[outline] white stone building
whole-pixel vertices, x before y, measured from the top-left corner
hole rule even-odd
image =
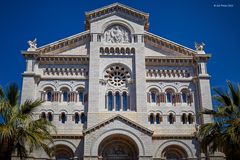
[[[42,99],[46,101],[35,113],[36,118],[46,118],[57,126],[57,134],[54,134],[57,159],[113,159],[124,160],[147,159],[196,159],[201,156],[199,146],[194,135],[197,125],[210,121],[210,117],[196,117],[196,113],[200,111],[203,107],[211,109],[212,106],[209,81],[210,77],[207,72],[206,65],[210,55],[204,53],[202,45],[197,45],[195,50],[186,47],[148,32],[149,22],[149,14],[118,3],[88,12],[86,12],[85,31],[83,32],[37,48],[35,41],[29,41],[30,48],[22,53],[26,60],[26,70],[23,74],[22,103],[27,99]],[[35,158],[46,159],[47,157],[43,151],[36,151],[31,156]]]

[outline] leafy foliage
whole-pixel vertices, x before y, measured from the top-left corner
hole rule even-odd
[[[0,147],[1,145],[0,154],[0,159],[11,159],[11,155],[15,152],[21,159],[25,159],[28,155],[34,149],[43,148],[48,155],[51,156],[53,150],[48,147],[50,143],[54,143],[51,135],[51,131],[55,131],[55,127],[48,121],[44,119],[37,119],[37,120],[33,118],[33,113],[35,109],[41,105],[44,102],[40,100],[31,101],[33,100],[27,100],[20,106],[18,105],[19,95],[19,87],[15,84],[10,84],[5,93],[0,86],[0,113],[3,120],[0,124]]]
[[[200,142],[202,150],[207,154],[207,151],[214,152],[218,150],[223,151],[226,155],[228,159],[237,159],[240,155],[240,86],[239,84],[235,86],[229,81],[227,81],[228,92],[224,92],[218,89],[213,90],[218,94],[213,98],[217,101],[218,107],[217,111],[205,109],[202,113],[203,114],[211,115],[215,121],[211,123],[206,123],[201,125],[198,132],[198,138]]]

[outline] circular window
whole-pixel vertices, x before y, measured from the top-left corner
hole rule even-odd
[[[123,67],[118,65],[114,66],[112,66],[107,69],[106,72],[105,77],[110,85],[117,86],[123,86],[130,77],[130,73]]]

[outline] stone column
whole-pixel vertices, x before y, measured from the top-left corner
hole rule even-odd
[[[197,51],[196,57],[195,58],[197,62],[196,64],[197,72],[197,78],[195,81],[196,87],[198,88],[198,92],[196,96],[198,100],[198,104],[199,106],[198,108],[196,107],[197,112],[202,111],[204,108],[212,110],[212,100],[210,86],[210,76],[207,72],[207,70],[206,66],[208,58],[210,58],[210,55],[204,53],[206,52],[202,51]],[[201,121],[201,123],[208,123],[213,121],[211,116],[209,115],[203,115]]]

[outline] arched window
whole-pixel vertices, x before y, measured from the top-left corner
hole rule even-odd
[[[161,118],[160,114],[157,114],[156,117],[156,124],[160,124],[161,120]]]
[[[183,103],[187,103],[187,93],[186,92],[182,92],[182,101]]]
[[[100,53],[104,53],[104,50],[102,46],[100,49]]]
[[[131,53],[134,54],[135,53],[135,49],[133,48],[131,48]]]
[[[125,92],[124,91],[122,96],[123,102],[123,111],[127,111],[127,93]]]
[[[187,124],[187,115],[184,113],[183,112],[182,119],[183,124]]]
[[[84,89],[83,88],[79,88],[77,89],[78,97],[78,101],[80,102],[84,102]]]
[[[109,53],[109,48],[106,47],[105,49],[105,53]]]
[[[194,118],[192,114],[190,112],[188,115],[188,120],[189,124],[193,124]]]
[[[121,48],[121,53],[124,54],[125,53],[125,49],[123,48]]]
[[[112,92],[108,92],[108,111],[112,111],[113,107],[113,96]]]
[[[42,112],[40,118],[45,119],[46,119],[46,113],[44,112]]]
[[[81,123],[84,124],[86,120],[85,114],[83,112],[81,115]]]
[[[116,101],[115,106],[116,107],[115,110],[118,111],[119,111],[121,106],[120,96],[119,92],[116,92],[115,97],[115,103]]]
[[[75,113],[74,119],[76,124],[78,124],[80,120],[80,117],[78,113]]]
[[[114,51],[114,48],[111,47],[110,49],[110,53],[112,53],[113,55]]]
[[[53,95],[52,96],[52,91],[51,90],[47,90],[47,101],[52,101]]]
[[[173,113],[170,113],[168,117],[169,121],[170,124],[174,124],[175,120],[175,115],[174,117]]]
[[[62,93],[62,101],[64,102],[68,102],[70,99],[69,95],[70,97],[69,90],[68,88],[63,88],[61,89]]]
[[[152,114],[151,113],[149,118],[150,124],[154,124],[154,115]]]
[[[189,91],[186,89],[184,89],[180,92],[182,92],[182,103],[187,103]]]
[[[130,52],[130,48],[126,48],[126,53],[129,54]]]
[[[151,101],[152,103],[156,103],[156,102],[157,96],[156,98],[156,93],[157,92],[153,91],[151,93]]]
[[[66,115],[63,111],[61,114],[61,117],[60,118],[62,123],[65,123],[67,119]]]
[[[168,90],[166,91],[167,103],[172,103],[173,101],[173,91],[172,90]]]
[[[54,97],[53,93],[53,89],[50,87],[46,87],[44,90],[46,94],[46,96],[44,100],[49,101],[49,102],[53,101],[53,97]]]
[[[115,52],[118,53],[120,52],[118,47],[117,49],[116,47]]]
[[[49,122],[53,121],[53,116],[51,112],[48,112],[48,121],[51,121]]]
[[[65,89],[65,91],[63,91],[63,102],[67,102],[68,100],[68,93]]]

